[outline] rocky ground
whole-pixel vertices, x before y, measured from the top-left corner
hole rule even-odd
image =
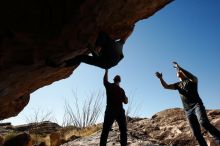
[[[198,145],[195,139],[192,135],[189,127],[186,120],[183,110],[178,108],[175,108],[162,111],[154,115],[150,119],[146,118],[128,118],[128,146],[153,146],[157,145],[170,146],[196,146]],[[101,132],[102,124],[95,125],[84,129],[80,129],[76,127],[67,127],[63,128],[55,123],[47,122],[43,122],[37,126],[32,124],[18,126],[4,125],[0,126],[0,142],[3,141],[6,136],[11,133],[18,133],[25,132],[29,133],[32,139],[32,144],[36,143],[38,140],[38,144],[44,142],[48,146],[98,146]],[[111,130],[109,134],[107,146],[119,146],[119,131],[118,127],[116,123],[114,123]],[[220,110],[206,110],[211,123],[220,129]],[[202,128],[202,132],[206,140],[210,146],[215,146],[210,135]]]
[[[163,145],[192,146],[196,146],[197,144],[196,140],[192,135],[186,121],[186,119],[182,110],[178,108],[174,108],[176,109],[171,109],[165,110],[154,115],[151,119],[143,118],[130,118],[128,122],[128,142],[129,146],[146,146]],[[89,146],[87,145],[94,146],[98,146],[101,130],[91,135],[81,138],[75,140],[62,145],[63,146]],[[109,134],[108,142],[107,146],[119,146],[119,132],[117,124],[115,124]],[[220,129],[220,110],[208,110],[208,114],[210,121]],[[216,146],[212,142],[212,140],[210,136],[207,132],[203,130],[203,133],[206,139],[210,146]]]

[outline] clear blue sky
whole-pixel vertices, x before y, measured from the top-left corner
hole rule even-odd
[[[112,68],[109,72],[109,80],[111,81],[116,74],[120,74],[122,79],[121,85],[126,92],[128,97],[132,95],[135,103],[140,104],[139,112],[137,114],[143,117],[149,117],[158,112],[167,108],[182,107],[181,101],[177,91],[166,90],[161,87],[159,80],[153,75],[157,70],[162,72],[165,80],[169,83],[173,83],[178,81],[175,71],[172,66],[171,62],[176,61],[184,68],[191,72],[199,78],[199,93],[207,109],[220,109],[220,64],[220,0],[177,0],[164,8],[148,19],[140,21],[136,24],[134,31],[127,41],[124,47],[124,59],[119,63],[117,67]],[[18,124],[25,123],[25,116],[32,115],[33,109],[40,108],[45,111],[53,111],[59,122],[62,121],[63,108],[65,99],[71,100],[72,90],[77,90],[80,97],[85,96],[92,92],[105,91],[102,82],[104,71],[99,68],[87,65],[82,63],[69,78],[59,81],[38,90],[31,95],[30,103],[26,107],[17,117],[5,121],[10,121],[14,124]]]

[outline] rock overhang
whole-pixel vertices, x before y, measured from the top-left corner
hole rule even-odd
[[[46,0],[33,1],[25,0],[20,1],[12,0],[9,0],[0,2],[0,17],[1,21],[0,26],[0,120],[17,115],[28,103],[30,98],[30,94],[36,90],[55,81],[66,78],[71,75],[74,70],[77,66],[66,68],[52,68],[46,65],[45,61],[48,59],[52,59],[61,62],[65,60],[81,54],[88,54],[89,52],[86,47],[89,42],[94,43],[99,31],[103,30],[109,33],[115,39],[119,38],[127,34],[135,23],[151,16],[156,12],[172,1],[173,0],[124,0],[120,1],[116,0],[56,0],[52,1]]]

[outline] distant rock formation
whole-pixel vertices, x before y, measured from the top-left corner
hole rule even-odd
[[[90,53],[86,47],[89,42],[93,44],[100,30],[106,31],[113,38],[119,38],[127,34],[135,23],[140,20],[145,19],[151,16],[156,12],[172,1],[173,0],[98,0],[51,0],[38,0],[34,1],[30,0],[6,0],[0,2],[0,16],[1,20],[0,27],[0,120],[17,115],[28,104],[31,93],[38,89],[61,79],[67,78],[77,66],[66,68],[59,68],[55,69],[47,66],[44,62],[48,59],[51,59],[57,62],[61,62],[67,59],[76,57],[78,55]]]

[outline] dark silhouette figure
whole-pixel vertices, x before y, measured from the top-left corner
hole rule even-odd
[[[64,63],[58,64],[49,60],[46,61],[47,65],[54,67],[58,67],[60,66],[64,67],[68,67],[80,64],[82,62],[99,67],[105,69],[109,69],[112,67],[116,66],[123,58],[124,57],[122,49],[125,42],[132,32],[133,30],[133,26],[132,28],[128,34],[124,37],[118,40],[115,40],[111,38],[108,34],[102,31],[99,34],[97,38],[95,43],[95,47],[91,47],[93,46],[90,44],[86,47],[91,51],[92,55],[93,56],[85,55],[80,55],[76,57],[65,61]]]
[[[114,78],[114,83],[110,83],[108,80],[108,70],[106,70],[105,73],[103,82],[106,89],[107,99],[107,103],[104,120],[102,133],[101,136],[100,142],[100,146],[106,146],[108,135],[112,125],[115,120],[116,120],[119,126],[120,134],[120,140],[121,146],[126,146],[127,144],[127,129],[125,113],[122,103],[126,104],[128,103],[128,99],[125,94],[124,90],[119,86],[119,84],[121,80],[119,75],[116,75]]]
[[[220,131],[213,126],[208,119],[205,108],[201,99],[198,93],[197,86],[198,88],[198,78],[193,75],[179,66],[176,62],[173,62],[174,66],[177,70],[177,76],[179,79],[181,81],[173,84],[168,84],[163,80],[162,73],[156,72],[156,76],[159,78],[162,85],[165,89],[169,89],[178,90],[181,98],[186,115],[188,119],[188,121],[194,135],[198,142],[200,146],[207,146],[207,144],[201,132],[200,125],[201,125],[214,137],[215,141],[219,146],[220,142]]]

